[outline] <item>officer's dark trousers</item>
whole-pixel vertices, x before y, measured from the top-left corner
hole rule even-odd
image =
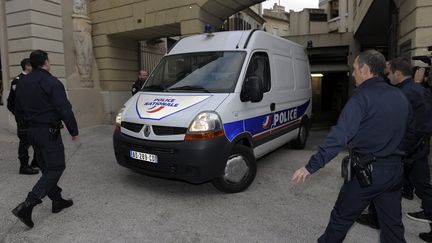
[[[20,164],[23,166],[28,165],[29,159],[28,150],[30,146],[30,143],[28,142],[27,131],[29,129],[22,127],[18,127],[17,132],[18,137],[19,139],[18,158],[20,160]],[[33,156],[33,161],[37,161],[35,152]]]
[[[65,157],[64,148],[61,135],[54,137],[49,133],[49,128],[43,127],[31,127],[28,131],[28,138],[35,151],[42,174],[41,178],[39,180],[28,195],[26,201],[28,201],[33,205],[39,204],[43,198],[47,195],[51,200],[55,201],[61,199],[61,189],[57,184],[65,168]]]
[[[403,170],[401,162],[380,162],[379,160],[373,163],[372,180],[372,186],[365,188],[361,188],[356,178],[348,183],[343,185],[341,189],[333,210],[332,210],[329,223],[324,234],[317,241],[321,243],[332,243],[343,242],[349,229],[365,208],[373,201],[377,210],[381,230],[380,239],[380,243],[395,243],[406,242],[404,238],[404,227],[402,223],[401,202],[401,196],[402,178]]]
[[[413,162],[412,167],[408,172],[410,180],[414,186],[416,195],[422,200],[422,208],[424,209],[426,216],[431,217],[432,219],[432,186],[430,182],[430,170],[428,161],[428,157],[430,150],[430,145],[429,141],[422,147],[422,151],[419,152],[420,156]]]

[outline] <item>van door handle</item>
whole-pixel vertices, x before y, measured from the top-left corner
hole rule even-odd
[[[271,111],[275,111],[275,103],[271,103],[270,105],[270,109]]]

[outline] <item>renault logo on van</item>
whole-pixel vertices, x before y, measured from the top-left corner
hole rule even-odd
[[[145,137],[149,137],[151,129],[150,130],[150,125],[144,125],[144,133]]]

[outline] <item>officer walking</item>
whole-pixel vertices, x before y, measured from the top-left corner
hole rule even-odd
[[[347,232],[364,209],[373,201],[376,205],[380,221],[381,228],[380,243],[391,243],[406,242],[404,238],[404,227],[402,222],[401,203],[401,186],[403,169],[401,160],[403,153],[398,147],[404,136],[404,131],[412,132],[411,128],[412,116],[409,103],[401,91],[388,85],[379,75],[383,72],[385,65],[385,57],[377,51],[369,50],[360,54],[355,60],[353,74],[357,88],[343,110],[337,122],[319,148],[317,153],[312,156],[306,166],[299,169],[293,174],[292,180],[297,182],[304,181],[306,177],[323,167],[330,161],[346,146],[350,148],[353,161],[367,161],[367,163],[359,162],[354,167],[355,177],[343,185],[331,214],[329,223],[323,235],[319,238],[317,242],[341,242],[345,239]]]
[[[402,58],[397,58],[390,61],[388,66],[389,70],[388,75],[391,84],[401,89],[409,101],[413,110],[415,121],[414,143],[408,142],[415,145],[412,148],[408,147],[404,148],[406,153],[405,164],[405,172],[408,176],[411,183],[415,190],[416,195],[422,200],[422,210],[418,212],[407,213],[408,218],[418,221],[432,223],[432,186],[430,182],[430,172],[428,158],[430,147],[430,134],[424,129],[430,121],[429,116],[425,108],[428,104],[424,96],[426,90],[423,86],[415,82],[411,76],[411,65],[409,60]],[[358,220],[359,223],[370,226],[378,229],[377,216],[372,204],[368,214],[363,214]]]
[[[140,70],[139,73],[138,79],[133,83],[131,91],[132,93],[132,95],[134,95],[141,90],[141,89],[148,77],[148,72],[145,70]]]
[[[52,201],[52,213],[58,213],[63,209],[73,205],[72,200],[66,200],[62,198],[61,193],[62,189],[57,184],[65,168],[65,155],[60,130],[63,126],[61,120],[65,124],[73,140],[78,140],[78,129],[71,105],[67,98],[63,84],[56,78],[49,73],[50,65],[47,53],[41,50],[37,50],[30,53],[30,59],[33,70],[30,74],[21,79],[19,89],[17,89],[15,111],[17,115],[23,116],[25,120],[29,125],[28,136],[29,141],[35,150],[42,173],[41,177],[27,197],[24,202],[20,203],[12,212],[17,217],[25,224],[31,228],[34,224],[31,217],[33,208],[47,195]]]
[[[27,132],[28,128],[27,125],[22,117],[16,115],[14,111],[15,107],[16,89],[20,80],[26,75],[31,72],[32,69],[29,58],[26,58],[21,61],[22,74],[21,72],[11,83],[11,87],[9,95],[7,99],[7,107],[10,112],[15,115],[15,119],[17,124],[17,134],[19,139],[18,158],[20,160],[20,164],[19,174],[37,174],[39,171],[35,168],[38,167],[36,156],[34,152],[32,161],[30,165],[28,164],[29,160],[28,150],[30,146],[27,137]]]

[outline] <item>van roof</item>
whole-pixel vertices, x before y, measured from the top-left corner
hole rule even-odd
[[[304,47],[298,44],[293,42],[260,30],[248,30],[244,31],[231,31],[217,32],[210,34],[202,34],[186,37],[180,40],[167,55],[173,55],[183,53],[214,51],[236,51],[258,49],[284,49],[289,48],[304,49]]]

